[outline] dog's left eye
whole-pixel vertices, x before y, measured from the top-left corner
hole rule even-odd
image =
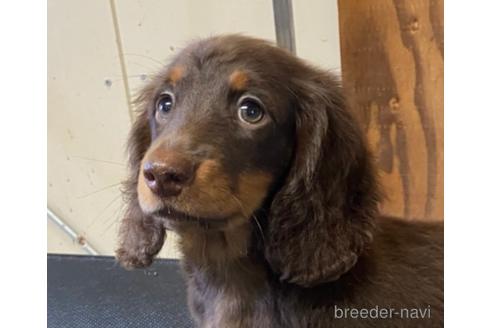
[[[261,102],[257,99],[250,97],[245,97],[239,101],[238,108],[238,115],[240,119],[244,122],[251,124],[256,124],[260,122],[263,118],[265,114]]]

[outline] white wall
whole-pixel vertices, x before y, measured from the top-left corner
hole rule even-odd
[[[48,206],[69,225],[89,242],[101,254],[112,255],[115,247],[117,229],[123,206],[119,192],[120,182],[126,177],[124,145],[133,118],[129,102],[135,92],[145,81],[145,77],[154,72],[173,54],[191,39],[222,33],[242,33],[271,40],[275,40],[272,0],[186,0],[182,1],[142,0],[95,1],[79,0],[48,0]],[[338,70],[340,66],[337,11],[336,0],[293,1],[297,54],[325,68]],[[52,222],[48,222],[48,252],[53,253],[84,253],[79,244],[75,243]],[[171,235],[159,256],[176,257],[175,236]]]

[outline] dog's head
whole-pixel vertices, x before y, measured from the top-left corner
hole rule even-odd
[[[372,219],[377,211],[377,190],[372,167],[361,133],[346,109],[339,85],[331,75],[308,65],[285,51],[260,40],[239,36],[223,36],[195,42],[182,51],[169,66],[144,88],[137,100],[142,110],[136,120],[130,138],[132,185],[138,197],[138,204],[145,215],[164,218],[170,225],[199,224],[211,229],[226,229],[235,224],[248,222],[256,212],[264,213],[265,235],[264,253],[266,259],[283,280],[307,286],[335,279],[351,267],[371,237]]]

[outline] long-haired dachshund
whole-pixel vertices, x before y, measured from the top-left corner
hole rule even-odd
[[[131,173],[126,185],[127,210],[121,226],[117,259],[126,268],[148,267],[164,243],[166,229],[175,231],[179,237],[188,289],[189,308],[198,327],[437,327],[443,325],[443,224],[411,222],[382,217],[378,212],[380,196],[374,167],[363,134],[348,110],[338,81],[329,73],[313,67],[266,41],[235,35],[200,40],[189,45],[159,74],[143,88],[137,100],[140,110],[132,129],[129,142],[130,166]]]

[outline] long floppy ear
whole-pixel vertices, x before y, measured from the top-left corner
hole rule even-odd
[[[147,267],[152,263],[153,259],[162,247],[166,236],[163,224],[152,217],[144,215],[138,203],[137,185],[141,161],[151,142],[151,130],[149,124],[148,115],[146,109],[146,104],[152,97],[152,85],[149,85],[142,90],[136,102],[140,109],[131,131],[128,143],[129,163],[130,174],[124,186],[123,192],[125,197],[126,207],[125,215],[120,225],[119,238],[119,246],[116,252],[116,256],[121,265],[128,269],[140,267]]]
[[[268,232],[265,247],[265,255],[273,270],[280,274],[280,280],[308,287],[337,279],[355,264],[358,257],[372,239],[373,219],[377,214],[379,195],[372,162],[361,131],[353,118],[346,108],[339,83],[327,73],[315,71],[312,77],[295,81],[293,89],[297,96],[296,128],[297,140],[296,151],[290,171],[283,185],[273,199],[268,220]]]

